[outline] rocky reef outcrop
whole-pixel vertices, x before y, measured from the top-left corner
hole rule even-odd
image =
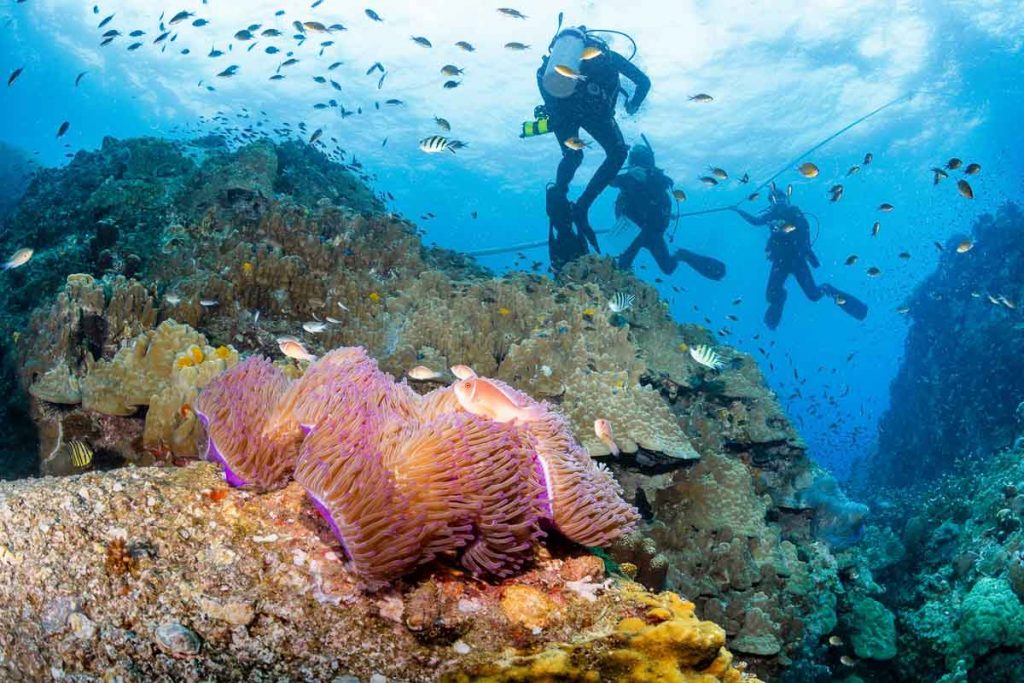
[[[951,238],[945,246],[935,271],[917,286],[906,302],[911,323],[900,368],[891,386],[890,407],[880,422],[877,453],[863,472],[864,480],[877,484],[903,486],[948,473],[957,459],[982,458],[1011,444],[1024,413],[1018,406],[1024,399],[1024,358],[1020,352],[1024,337],[1024,290],[1024,215],[1016,204],[1006,203],[994,214],[981,215],[968,232]]]
[[[1008,682],[1021,680],[1024,661],[1024,429],[1024,369],[1019,352],[1024,326],[1017,304],[1024,292],[1024,216],[1017,205],[1007,203],[994,215],[979,216],[969,232],[948,242],[935,272],[916,289],[907,302],[912,320],[902,365],[891,389],[891,406],[881,422],[877,453],[860,469],[858,480],[872,513],[858,548],[835,555],[847,594],[837,633],[848,640],[858,657],[860,670],[875,679]]]
[[[865,513],[810,461],[801,440],[750,356],[720,345],[706,328],[673,322],[656,291],[604,258],[590,256],[566,267],[558,280],[520,272],[497,279],[460,254],[422,246],[416,226],[389,211],[358,178],[305,144],[257,142],[237,150],[142,139],[106,142],[97,152],[80,152],[67,168],[40,173],[13,215],[7,246],[33,244],[38,254],[28,265],[10,273],[12,287],[0,293],[9,413],[29,405],[26,425],[35,430],[16,441],[14,451],[32,449],[31,465],[47,474],[75,472],[65,444],[78,440],[93,447],[95,469],[145,465],[182,466],[199,457],[205,438],[190,403],[213,372],[249,355],[264,354],[289,378],[301,377],[305,364],[281,357],[277,339],[294,335],[315,355],[341,346],[362,347],[396,378],[421,365],[438,376],[409,382],[422,394],[453,380],[447,368],[462,363],[547,403],[567,418],[575,439],[606,464],[645,517],[638,530],[609,550],[606,558],[653,589],[671,588],[687,598],[695,615],[720,622],[730,645],[748,657],[752,671],[806,681],[804,662],[819,677],[838,664],[839,651],[824,644],[840,623],[845,587],[836,555],[859,537]],[[718,372],[695,363],[687,349],[697,344],[713,344],[726,365]],[[596,418],[608,419],[621,454],[615,458],[592,426]],[[619,292],[634,296],[632,307],[613,313],[606,303]],[[146,380],[127,387],[123,372],[140,373]]]
[[[1007,683],[1020,680],[1024,649],[1024,453],[1018,446],[993,455],[985,462],[962,463],[937,482],[895,496],[883,494],[872,499],[873,513],[857,553],[839,553],[839,564],[853,608],[843,619],[839,632],[848,636],[859,655],[873,659],[860,665],[875,676],[903,680],[934,680],[946,683],[980,680]]]
[[[648,680],[755,681],[725,647],[725,632],[694,615],[694,606],[669,593],[656,595],[623,578],[606,575],[603,561],[578,549],[557,549],[545,554],[531,570],[498,586],[474,581],[452,568],[436,567],[370,595],[356,586],[338,554],[321,537],[325,532],[297,484],[265,495],[227,489],[216,466],[198,463],[182,468],[136,468],[0,484],[0,665],[4,681],[59,680],[191,681],[292,679],[348,681],[397,681]]]

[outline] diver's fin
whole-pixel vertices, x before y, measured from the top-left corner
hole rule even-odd
[[[865,303],[853,296],[836,288],[828,283],[821,286],[821,291],[835,300],[837,304],[844,312],[858,320],[864,320],[868,313],[868,307]]]
[[[572,204],[572,215],[573,221],[581,235],[583,235],[597,253],[601,253],[596,234],[589,223],[588,208],[582,208],[577,204]]]
[[[717,281],[723,279],[726,273],[726,266],[722,261],[706,256],[701,255],[685,249],[679,248],[676,252],[675,256],[681,262],[685,263],[701,275],[706,278]]]

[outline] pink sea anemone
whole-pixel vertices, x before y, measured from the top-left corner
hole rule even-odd
[[[278,411],[279,400],[290,386],[290,380],[266,358],[253,356],[221,374],[203,390],[196,402],[195,411],[208,431],[208,458],[224,466],[225,479],[232,486],[249,486],[262,491],[284,486],[291,476],[303,434],[296,421]]]
[[[343,348],[330,352],[311,365],[301,380],[291,382],[265,359],[252,357],[218,378],[202,394],[197,408],[210,434],[210,456],[223,464],[228,482],[269,488],[283,484],[293,473],[342,545],[352,571],[370,585],[391,581],[438,557],[458,557],[464,567],[478,576],[504,577],[519,571],[532,560],[548,521],[571,540],[588,545],[606,545],[634,527],[639,514],[621,498],[617,482],[573,440],[567,420],[544,405],[496,380],[491,382],[534,419],[501,421],[463,409],[451,386],[420,396],[382,371],[361,348]]]

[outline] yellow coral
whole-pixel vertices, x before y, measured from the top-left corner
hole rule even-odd
[[[192,360],[194,365],[200,364],[205,360],[205,355],[203,351],[199,346],[194,345],[189,348],[188,352]]]
[[[215,349],[214,353],[214,357],[221,360],[226,360],[232,356],[232,350],[225,346],[221,345]]]
[[[500,604],[503,612],[510,621],[530,629],[544,628],[549,622],[556,605],[546,594],[535,588],[523,585],[514,585],[506,588]]]
[[[733,665],[733,656],[725,647],[725,632],[720,626],[696,618],[693,604],[670,592],[654,595],[635,584],[627,584],[622,591],[622,600],[638,608],[646,608],[645,617],[631,616],[620,620],[612,632],[603,631],[569,644],[551,644],[539,653],[527,656],[512,655],[510,659],[483,664],[480,670],[462,672],[444,679],[454,681],[484,681],[490,683],[521,681],[541,682],[570,681],[578,682],[603,681],[627,683],[699,683],[759,681]]]

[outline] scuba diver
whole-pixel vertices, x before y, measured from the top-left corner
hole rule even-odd
[[[537,81],[544,103],[547,129],[554,133],[563,155],[558,167],[554,184],[547,188],[546,205],[550,223],[549,236],[554,237],[551,247],[552,254],[562,263],[587,253],[587,242],[600,254],[597,238],[589,222],[589,208],[619,171],[626,159],[628,149],[615,119],[615,110],[621,90],[620,73],[635,84],[635,89],[625,106],[626,113],[633,114],[638,110],[650,88],[650,79],[626,58],[610,49],[607,43],[582,26],[558,31],[537,73]],[[604,150],[606,157],[574,204],[568,201],[569,186],[583,159],[583,145],[578,136],[582,127]],[[561,247],[568,251],[555,253]]]
[[[621,189],[615,203],[615,214],[618,219],[627,218],[640,229],[640,233],[619,257],[618,264],[621,269],[629,269],[641,248],[647,248],[664,274],[671,275],[681,261],[705,277],[714,280],[720,280],[725,276],[726,268],[723,262],[683,249],[677,249],[670,254],[664,236],[672,216],[672,199],[669,193],[674,183],[661,169],[656,167],[653,150],[649,144],[636,144],[630,150],[628,160],[629,169],[611,181],[610,186]]]
[[[764,322],[771,329],[775,329],[779,324],[787,295],[785,283],[789,276],[793,275],[807,298],[812,301],[817,301],[823,296],[830,296],[848,314],[859,320],[864,320],[869,309],[866,304],[829,284],[816,285],[809,265],[818,268],[820,263],[812,249],[809,224],[805,215],[797,206],[790,204],[787,194],[773,185],[768,196],[770,207],[756,217],[736,207],[729,207],[752,225],[770,225],[771,232],[765,250],[768,258],[772,264],[766,290],[766,298],[769,305],[764,316]]]

